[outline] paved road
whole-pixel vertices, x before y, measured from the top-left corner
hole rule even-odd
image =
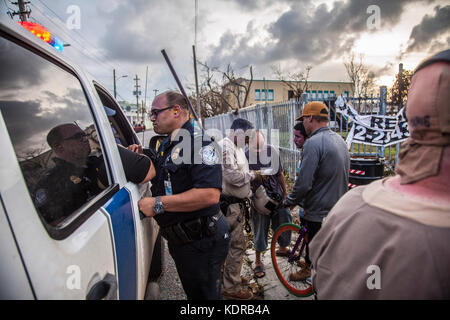
[[[146,130],[145,132],[141,132],[137,133],[137,135],[144,147],[148,147],[150,138],[157,134],[152,130]]]
[[[159,300],[186,300],[186,295],[182,287],[181,282],[177,273],[175,263],[170,255],[168,250],[167,243],[165,243],[164,264],[164,268],[163,275],[159,278],[160,295]]]

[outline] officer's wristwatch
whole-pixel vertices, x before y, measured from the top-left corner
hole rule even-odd
[[[159,196],[158,196],[156,197],[155,198],[155,203],[153,209],[156,215],[164,213],[164,207],[162,202]]]

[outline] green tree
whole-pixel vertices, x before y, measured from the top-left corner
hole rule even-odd
[[[404,70],[400,73],[400,71],[396,76],[395,82],[388,92],[388,99],[390,99],[393,105],[398,106],[399,110],[403,106],[404,106],[406,101],[411,81],[411,78],[414,72],[410,70]]]

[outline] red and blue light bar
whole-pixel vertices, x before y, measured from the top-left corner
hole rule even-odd
[[[62,52],[64,47],[64,45],[62,41],[58,38],[56,36],[52,35],[52,38],[50,44],[51,45],[60,52]]]
[[[39,38],[52,46],[59,51],[62,52],[64,47],[63,43],[60,39],[53,35],[44,27],[36,23],[34,23],[26,21],[19,21],[18,23],[24,27],[26,29]]]

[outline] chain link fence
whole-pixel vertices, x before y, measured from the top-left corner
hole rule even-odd
[[[225,136],[233,121],[238,118],[243,118],[253,123],[255,127],[263,132],[267,143],[279,148],[283,169],[287,171],[290,177],[294,179],[300,155],[293,142],[293,128],[296,122],[295,120],[302,112],[304,105],[310,101],[322,101],[329,108],[329,128],[346,139],[352,124],[345,116],[336,112],[334,105],[337,97],[319,98],[312,99],[305,93],[301,100],[273,103],[260,104],[242,109],[236,113],[232,112],[204,119],[204,126],[206,130],[214,129],[219,131]],[[356,143],[352,143],[349,151],[352,158],[375,158],[383,161],[387,169],[393,170],[398,161],[398,156],[400,149],[400,143],[386,148]],[[386,100],[386,87],[382,86],[378,95],[365,98],[356,98],[350,97],[346,99],[360,115],[387,115],[396,113],[398,108],[388,106]]]

